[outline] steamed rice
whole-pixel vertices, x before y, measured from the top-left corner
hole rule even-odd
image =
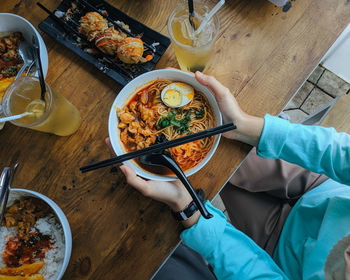
[[[32,230],[36,229],[44,235],[50,236],[50,240],[54,243],[51,249],[45,254],[45,258],[42,260],[45,264],[39,273],[43,275],[45,280],[56,280],[61,269],[63,262],[65,250],[64,239],[63,231],[61,225],[58,224],[54,216],[52,215],[46,217],[38,219],[33,229]],[[0,268],[4,267],[5,265],[3,261],[2,255],[5,249],[8,239],[15,236],[17,233],[17,229],[13,227],[8,228],[4,226],[0,228]]]

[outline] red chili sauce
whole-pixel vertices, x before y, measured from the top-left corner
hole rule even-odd
[[[36,231],[30,233],[28,240],[20,239],[17,235],[9,239],[6,244],[5,250],[3,254],[3,260],[7,267],[18,267],[24,264],[31,264],[35,262],[40,259],[44,259],[46,252],[50,250],[55,243],[51,241],[49,236],[41,234],[39,231],[35,230]]]

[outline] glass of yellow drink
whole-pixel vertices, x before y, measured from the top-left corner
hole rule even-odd
[[[197,71],[205,71],[213,54],[214,54],[215,42],[219,32],[220,26],[218,16],[214,15],[200,33],[196,34],[195,31],[190,24],[189,19],[188,5],[184,2],[176,7],[168,19],[168,29],[169,33],[179,65],[182,70],[194,72]],[[193,20],[195,24],[195,28],[199,27],[205,16],[210,10],[208,6],[204,2],[198,1],[194,1],[195,7],[195,16]]]
[[[5,117],[21,114],[25,112],[31,113],[20,119],[10,121],[15,125],[32,129],[44,132],[52,133],[61,136],[65,136],[73,134],[78,128],[81,122],[80,114],[76,107],[72,104],[63,96],[52,90],[48,84],[46,84],[46,88],[45,103],[40,99],[41,91],[39,80],[37,77],[22,77],[11,84],[6,90],[2,99],[2,105]]]

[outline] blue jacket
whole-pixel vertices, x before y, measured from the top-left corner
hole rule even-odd
[[[279,118],[266,115],[264,127],[257,150],[259,156],[269,158],[279,158],[299,165],[314,172],[324,174],[331,178],[316,188],[305,194],[296,204],[288,217],[283,229],[278,245],[272,258],[247,236],[228,223],[223,213],[206,201],[206,205],[214,217],[208,221],[201,216],[198,223],[183,232],[181,236],[185,244],[200,253],[211,264],[218,279],[324,279],[324,266],[327,256],[334,245],[346,235],[350,233],[350,168],[350,135],[343,133],[338,133],[332,128],[326,128],[315,126],[306,126],[298,124],[293,124]]]

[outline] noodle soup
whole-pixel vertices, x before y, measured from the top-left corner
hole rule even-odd
[[[161,69],[148,72],[141,75],[129,82],[117,95],[111,107],[108,124],[109,135],[112,147],[117,156],[127,153],[135,149],[140,149],[143,145],[137,148],[137,145],[140,141],[146,145],[154,145],[153,141],[160,137],[166,138],[166,131],[168,136],[177,137],[191,133],[191,131],[199,131],[214,126],[222,125],[222,116],[214,96],[210,89],[198,82],[192,74],[174,69]],[[193,142],[196,147],[189,147],[187,151],[196,151],[190,156],[194,159],[188,167],[182,167],[186,176],[190,176],[198,171],[206,165],[215,152],[220,141],[221,135],[217,135],[206,139],[210,141],[205,149],[203,143]],[[124,136],[121,135],[125,129],[129,129],[129,123],[124,127],[119,127],[121,122],[118,116],[122,112],[129,113],[130,123],[137,120],[140,123],[140,116],[136,110],[142,110],[146,117],[148,112],[150,119],[146,128],[150,134],[146,138],[143,134],[133,144],[133,140],[123,143],[122,138],[123,137],[130,136],[128,131],[124,132]],[[123,163],[134,169],[137,175],[150,180],[170,181],[177,180],[176,176],[172,174],[166,169],[162,170],[158,167],[143,167],[135,160],[130,160]],[[180,110],[176,108],[171,108],[165,105],[173,106],[175,105],[167,100],[169,89],[179,90],[171,86],[176,83],[179,87],[184,86],[182,97],[181,106],[188,104]],[[197,101],[208,108],[209,115],[212,119],[213,124],[200,122],[192,124],[192,120],[196,121],[201,119],[206,120],[208,115],[202,119],[201,114],[204,117],[205,110],[201,111],[202,108],[188,108],[194,106]],[[158,93],[163,97],[164,104],[160,99],[149,94],[153,87],[157,88]],[[183,127],[179,132],[169,125],[170,121],[175,122],[178,128]],[[140,94],[146,90],[148,99],[143,105],[141,99],[147,96]],[[143,109],[131,104],[136,101],[142,103]],[[193,90],[187,99],[186,85]],[[199,144],[201,149],[202,153],[197,152]],[[189,109],[193,110],[186,119]],[[155,113],[155,106],[160,110]],[[128,112],[132,110],[136,111],[136,117],[134,112]],[[161,89],[165,87],[163,95]],[[192,103],[186,104],[191,99]],[[134,133],[136,131],[131,128]],[[123,116],[128,118],[128,115]]]
[[[164,137],[168,140],[171,140],[204,130],[216,126],[216,123],[213,111],[206,97],[202,92],[195,90],[193,100],[186,105],[178,108],[171,108],[164,104],[161,98],[161,93],[163,89],[175,81],[164,79],[157,79],[137,92],[124,107],[117,109],[118,121],[118,126],[120,133],[120,139],[128,153],[143,148],[148,147],[156,142],[157,138]],[[210,150],[214,141],[214,137],[210,137],[188,143],[169,149],[170,154],[179,165],[183,171],[189,170],[201,162],[206,156]],[[166,175],[171,174],[169,170],[164,168],[144,166],[139,161],[138,164],[147,170],[157,174]]]

